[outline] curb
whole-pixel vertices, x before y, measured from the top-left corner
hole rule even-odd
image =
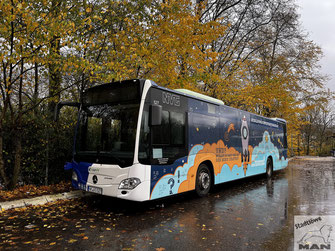
[[[93,193],[86,192],[81,190],[78,190],[74,191],[57,194],[51,195],[46,195],[33,198],[31,198],[16,200],[12,201],[0,202],[0,212],[11,209],[18,208],[22,208],[30,206],[43,205],[47,203],[52,202],[59,200],[64,200],[78,198],[85,197],[93,195]]]
[[[294,160],[311,161],[316,161],[333,162],[335,159],[335,157],[331,156],[326,156],[322,157],[318,156],[295,156],[291,158],[289,158],[289,162],[290,160]]]

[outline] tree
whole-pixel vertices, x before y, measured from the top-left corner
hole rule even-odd
[[[59,37],[63,36],[69,32],[73,27],[69,25],[64,18],[67,13],[61,13],[58,15],[51,15],[55,6],[51,5],[47,2],[34,1],[30,2],[12,0],[0,3],[0,14],[1,18],[0,27],[0,58],[2,67],[0,85],[1,95],[0,114],[0,173],[6,187],[13,187],[17,184],[21,166],[22,154],[23,117],[36,108],[45,99],[59,95],[60,90],[50,92],[51,97],[47,95],[39,99],[39,90],[40,88],[38,79],[40,69],[44,68],[52,64],[55,69],[61,65],[59,57],[54,55],[59,55],[59,50],[49,49],[59,42]],[[12,167],[6,166],[4,159],[4,136],[11,137],[6,139],[15,147],[12,149],[14,157],[14,163]],[[32,91],[33,82],[29,77],[32,71],[34,71],[35,77],[34,90]]]
[[[320,48],[307,38],[305,34],[301,31],[294,1],[290,0],[280,1],[251,1],[247,0],[219,1],[214,0],[206,2],[206,8],[202,11],[201,21],[216,20],[221,17],[221,23],[225,24],[228,28],[224,34],[214,42],[212,49],[220,53],[220,57],[212,66],[220,77],[218,82],[207,82],[204,87],[204,91],[223,100],[226,104],[263,115],[271,117],[278,117],[285,118],[288,122],[289,140],[291,133],[296,134],[304,123],[299,119],[307,108],[303,105],[307,100],[323,92],[326,77],[319,73],[319,61],[322,56],[322,52]]]
[[[332,135],[332,125],[334,117],[334,112],[331,106],[331,100],[335,97],[329,92],[323,92],[318,95],[314,96],[314,98],[309,100],[309,102],[305,104],[306,107],[305,112],[302,116],[303,125],[301,127],[301,132],[303,143],[304,150],[307,155],[314,154],[322,155],[323,154],[328,154],[331,149],[331,145],[329,140]]]

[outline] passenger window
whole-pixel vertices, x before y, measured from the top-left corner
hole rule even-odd
[[[171,144],[174,145],[184,145],[185,139],[185,117],[183,113],[172,112],[170,113],[171,129]]]
[[[185,135],[185,114],[177,112],[162,111],[162,124],[159,126],[152,126],[152,156],[153,160],[152,164],[157,164],[164,165],[173,163],[177,159],[186,156]]]
[[[162,111],[162,124],[158,126],[153,126],[152,131],[153,131],[152,136],[153,137],[152,142],[155,145],[168,145],[170,142],[170,115],[168,111]]]

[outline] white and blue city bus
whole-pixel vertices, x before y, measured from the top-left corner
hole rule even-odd
[[[84,91],[81,103],[62,102],[58,104],[57,115],[61,106],[70,105],[79,107],[77,127],[75,134],[73,160],[65,165],[65,169],[72,169],[72,183],[75,188],[118,198],[136,201],[145,201],[164,197],[188,191],[195,190],[199,196],[206,196],[213,185],[259,174],[266,174],[269,178],[274,171],[285,168],[288,164],[286,126],[285,120],[277,118],[267,118],[224,105],[222,101],[184,89],[172,90],[159,86],[151,80],[128,80],[95,86]]]

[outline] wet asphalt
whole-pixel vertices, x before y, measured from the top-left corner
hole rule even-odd
[[[321,158],[318,160],[292,160],[287,169],[275,173],[273,179],[267,179],[263,176],[253,177],[216,186],[209,196],[200,199],[192,192],[166,199],[142,203],[131,202],[100,196],[94,196],[82,199],[55,203],[40,207],[34,207],[23,210],[13,210],[0,213],[0,249],[39,250],[158,250],[293,250],[294,215],[335,215],[335,158],[325,160]]]

